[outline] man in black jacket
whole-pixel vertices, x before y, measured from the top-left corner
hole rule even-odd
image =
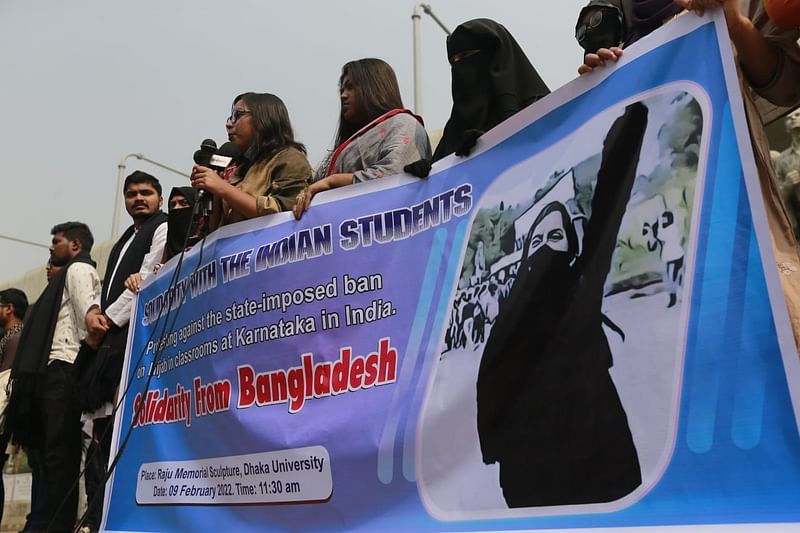
[[[138,273],[144,277],[152,273],[162,256],[167,236],[167,217],[160,209],[163,202],[161,185],[155,177],[137,170],[126,178],[123,189],[126,209],[134,222],[114,245],[110,254],[100,295],[85,316],[88,333],[102,336],[103,340],[96,353],[89,351],[77,364],[81,382],[81,409],[93,418],[92,442],[87,455],[87,494],[90,507],[86,522],[90,530],[97,527],[101,518],[105,473],[108,462],[110,450],[113,403],[120,381],[127,338],[133,294],[123,286],[129,274]]]

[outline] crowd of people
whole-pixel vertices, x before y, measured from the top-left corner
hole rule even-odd
[[[92,258],[93,232],[82,222],[65,222],[53,226],[45,290],[30,308],[25,293],[16,289],[0,290],[0,406],[4,408],[0,454],[12,443],[26,449],[33,476],[32,501],[24,531],[95,531],[100,526],[113,420],[131,314],[131,303],[143,280],[155,274],[161,265],[223,225],[290,210],[299,219],[314,203],[317,193],[404,172],[426,178],[433,162],[449,155],[468,156],[481,135],[550,91],[508,30],[492,20],[478,19],[459,25],[446,42],[452,73],[452,112],[437,148],[433,151],[421,118],[404,107],[393,67],[378,58],[359,59],[344,64],[338,83],[341,107],[334,145],[315,170],[308,161],[304,145],[295,138],[288,111],[282,100],[273,94],[248,92],[236,96],[224,127],[239,153],[225,170],[197,163],[191,171],[191,186],[174,188],[168,197],[168,213],[162,212],[162,187],[155,177],[137,170],[126,178],[122,194],[131,224],[113,247],[102,279]],[[738,58],[741,83],[778,265],[800,265],[794,232],[781,199],[755,102],[759,97],[782,107],[800,104],[800,53],[797,22],[781,28],[769,20],[763,3],[727,0],[592,0],[579,14],[575,36],[586,52],[578,73],[588,75],[621,57],[625,48],[672,19],[687,13],[722,8]],[[492,338],[485,339],[485,327],[502,319],[505,300],[525,300],[525,287],[495,277],[461,293],[453,304],[454,327],[446,333],[447,349],[487,343],[498,354],[507,349]],[[551,474],[553,458],[543,457],[538,471],[500,450],[496,437],[504,432],[483,403],[480,424],[486,462],[500,461],[512,497],[523,476]],[[795,335],[800,334],[800,276],[780,275]],[[84,471],[89,510],[79,519],[78,482],[81,472],[82,430],[90,436]],[[481,365],[482,383],[493,380],[491,361]],[[199,194],[213,197],[211,210],[202,210]],[[584,478],[573,481],[591,487]],[[523,497],[519,505],[532,503]]]

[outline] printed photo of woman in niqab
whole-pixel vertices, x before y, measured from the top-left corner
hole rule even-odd
[[[630,493],[641,484],[641,469],[627,418],[609,370],[613,363],[611,351],[602,326],[608,322],[602,312],[604,283],[609,272],[617,237],[632,189],[647,121],[647,107],[635,102],[613,124],[604,141],[602,158],[580,253],[578,238],[566,206],[558,202],[549,203],[540,213],[526,236],[518,275],[492,329],[480,363],[477,382],[477,427],[484,464],[499,463],[499,481],[508,507],[526,507],[611,502]]]

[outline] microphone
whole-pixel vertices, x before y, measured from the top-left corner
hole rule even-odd
[[[238,145],[230,141],[225,143],[211,156],[208,167],[218,171],[223,171],[237,158],[241,155],[241,150]]]
[[[212,139],[206,139],[201,142],[200,149],[194,153],[194,162],[199,165],[207,167],[211,158],[217,150],[217,143]]]
[[[212,139],[206,139],[201,142],[200,149],[196,151],[193,156],[194,162],[199,165],[208,167],[212,158],[217,150],[217,143]],[[197,207],[196,212],[200,212],[204,216],[208,216],[212,212],[213,199],[212,195],[201,189],[198,194]]]
[[[224,171],[241,153],[241,149],[234,142],[227,142],[217,149],[216,144],[212,139],[205,139],[201,144],[200,150],[196,151],[194,155],[195,162],[199,165],[205,166],[219,172]],[[213,195],[200,189],[198,196],[198,204],[204,216],[208,216],[213,210]]]

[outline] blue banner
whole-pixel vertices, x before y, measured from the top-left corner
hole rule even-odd
[[[125,371],[126,391],[115,425],[114,448],[120,455],[107,491],[104,531],[413,530],[484,530],[785,522],[800,522],[800,442],[789,376],[798,371],[766,232],[758,188],[728,41],[721,21],[684,17],[627,51],[618,68],[574,81],[482,136],[472,157],[444,159],[426,181],[396,176],[323,194],[299,223],[284,214],[225,227],[159,272],[138,295]]]

